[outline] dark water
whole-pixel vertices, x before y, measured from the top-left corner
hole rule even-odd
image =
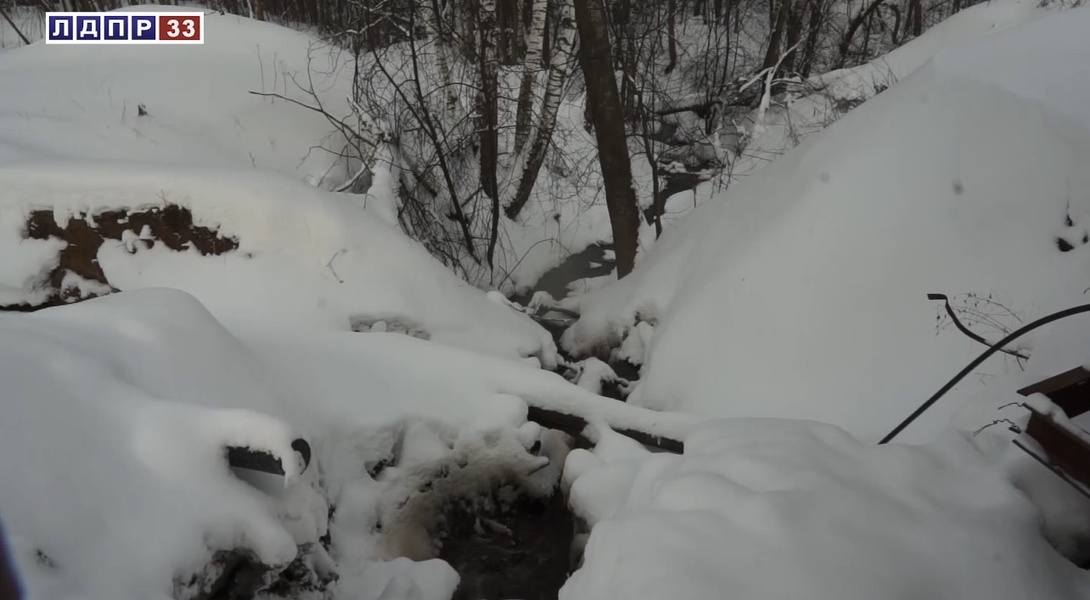
[[[562,494],[556,493],[548,498],[521,497],[510,503],[493,502],[482,510],[480,505],[461,504],[450,507],[444,519],[442,546],[438,556],[453,566],[462,578],[452,600],[556,600],[559,591],[571,572],[570,550],[573,538],[573,519]]]

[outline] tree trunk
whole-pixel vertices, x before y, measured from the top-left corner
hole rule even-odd
[[[911,20],[912,35],[915,37],[921,36],[923,30],[922,7],[922,0],[910,0],[910,11],[912,15]]]
[[[451,117],[456,109],[458,101],[457,92],[453,85],[448,53],[448,46],[445,33],[441,28],[442,21],[439,16],[439,7],[438,0],[424,0],[421,7],[424,14],[425,27],[434,47],[436,64],[439,72],[444,92],[445,102],[444,107],[447,117]]]
[[[791,10],[791,0],[781,0],[775,18],[762,68],[767,69],[774,68],[780,61],[780,54],[782,42],[787,22],[788,16]]]
[[[576,19],[580,38],[579,60],[586,80],[588,103],[593,105],[594,127],[612,230],[619,279],[632,271],[638,246],[639,211],[633,186],[624,122],[624,115],[612,67],[612,53],[604,11],[600,0],[575,0]]]
[[[481,78],[481,88],[478,95],[478,109],[480,144],[480,184],[484,193],[491,201],[492,208],[491,221],[491,229],[487,254],[488,265],[492,268],[495,246],[498,236],[498,225],[500,213],[498,182],[498,117],[497,78],[498,64],[496,44],[496,0],[482,0],[480,4],[480,27],[478,28],[480,39],[478,55]]]
[[[860,26],[862,26],[880,6],[884,0],[873,0],[871,4],[857,16],[850,21],[848,28],[841,41],[839,46],[840,58],[840,67],[846,66],[847,58],[851,48],[851,44],[854,37]]]
[[[824,4],[824,0],[810,0],[809,4],[811,12],[808,27],[807,37],[803,47],[800,68],[800,73],[803,78],[808,78],[814,65],[816,58],[817,48],[820,37],[820,33],[825,23]]]
[[[575,24],[571,0],[561,0],[557,45],[554,52],[539,122],[534,140],[527,155],[514,198],[506,210],[507,217],[514,219],[529,200],[553,134],[564,85],[568,75],[568,66],[574,43]],[[522,161],[515,160],[516,167]]]
[[[548,11],[548,0],[533,0],[531,14],[531,23],[527,43],[527,47],[523,73],[520,85],[516,115],[515,144],[514,151],[516,155],[521,153],[529,136],[532,117],[533,87],[537,73],[540,69],[542,64],[546,18]]]
[[[665,73],[669,74],[676,66],[677,58],[676,20],[678,11],[677,4],[677,0],[668,0],[667,19],[668,57],[668,64],[665,69]],[[719,0],[717,6],[721,6],[721,0]]]
[[[805,10],[805,5],[801,5],[802,0],[795,0],[802,6],[789,6],[788,11],[785,48],[788,50],[781,62],[781,68],[784,73],[792,73],[795,71],[798,52],[797,48],[801,41],[803,17]]]

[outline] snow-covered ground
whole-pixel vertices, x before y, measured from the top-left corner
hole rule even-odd
[[[414,563],[397,555],[422,544],[399,508],[441,467],[468,472],[449,494],[469,492],[503,474],[521,475],[542,467],[544,459],[526,450],[543,438],[541,428],[525,423],[527,403],[561,408],[577,403],[610,422],[633,425],[610,416],[620,404],[594,395],[540,369],[397,334],[239,329],[230,333],[194,297],[177,290],[151,289],[120,293],[27,315],[0,315],[0,379],[5,383],[0,410],[0,495],[5,525],[33,599],[80,598],[126,600],[170,597],[172,582],[202,571],[218,550],[249,549],[268,566],[283,566],[301,555],[320,573],[337,573],[337,597],[392,600],[448,598],[458,580],[449,566],[433,561]],[[272,452],[285,466],[285,491],[265,494],[232,476],[223,457],[225,445],[241,445]],[[666,418],[641,424],[681,438],[692,428],[687,421]],[[290,444],[296,436],[308,440],[315,452],[311,467],[303,471]],[[558,477],[563,456],[537,477]],[[330,557],[316,542],[330,533]],[[383,461],[390,464],[374,479],[368,472]],[[183,599],[195,589],[173,593]]]
[[[568,458],[573,502],[595,526],[586,549],[585,566],[570,579],[559,596],[565,600],[664,598],[695,600],[731,595],[751,599],[810,598],[817,600],[892,599],[1074,599],[1090,597],[1090,576],[1050,547],[1041,534],[1041,511],[1011,484],[1004,471],[962,439],[941,447],[868,446],[834,426],[797,420],[735,419],[710,422],[687,439],[685,456],[640,455],[641,450],[573,451]]]
[[[831,127],[697,208],[644,254],[636,274],[577,301],[583,317],[565,340],[583,351],[624,339],[620,352],[646,364],[630,405],[603,398],[593,377],[576,386],[540,368],[556,364],[556,349],[545,331],[502,300],[463,283],[390,223],[381,197],[330,193],[322,179],[337,160],[309,146],[336,144],[323,117],[248,91],[296,93],[284,76],[331,57],[306,35],[236,17],[210,15],[204,47],[165,49],[26,47],[0,54],[0,302],[39,301],[61,243],[27,238],[29,217],[45,210],[36,227],[95,227],[102,212],[176,206],[190,211],[195,224],[238,244],[220,255],[170,249],[141,229],[105,239],[91,256],[117,294],[26,315],[0,313],[0,513],[32,600],[188,600],[218,551],[244,549],[274,568],[300,559],[317,577],[329,577],[326,600],[446,600],[459,580],[451,566],[434,559],[422,525],[447,494],[473,493],[503,474],[533,488],[560,477],[575,512],[593,527],[582,566],[561,592],[561,598],[788,598],[1090,598],[1090,578],[1070,561],[1090,559],[1090,504],[1013,447],[1000,427],[973,438],[941,427],[958,410],[957,424],[974,429],[1000,416],[1025,419],[1019,408],[997,412],[1020,384],[1086,362],[1085,326],[1061,325],[1034,337],[1027,371],[968,381],[911,434],[931,445],[870,445],[982,348],[950,331],[935,332],[936,308],[925,293],[979,294],[977,308],[999,328],[1081,301],[1086,288],[1090,161],[1089,8],[1041,19],[1028,2],[1002,0],[967,11],[923,44],[890,57],[900,81]],[[233,476],[223,458],[225,445],[250,445],[281,458],[284,488],[254,487]],[[526,420],[530,406],[581,413],[595,449],[572,451]],[[683,455],[652,454],[604,424],[686,440]],[[344,98],[343,62],[335,56],[316,85],[335,103]],[[558,226],[602,228],[600,208],[583,222],[566,213]],[[301,436],[315,453],[305,470],[290,444]],[[75,292],[105,292],[104,283],[64,277]],[[442,492],[423,492],[438,472],[453,473]],[[566,102],[564,126],[579,131],[580,110]],[[534,201],[528,214],[549,222],[550,204]],[[527,281],[553,258],[528,258]],[[1021,21],[1031,23],[968,43],[968,39]],[[861,74],[873,65],[827,78],[828,86]],[[771,114],[762,135],[783,135]],[[991,297],[1012,311],[998,318]],[[584,373],[607,372],[592,360]],[[683,411],[657,413],[632,404]]]
[[[835,122],[855,106],[911,74],[941,50],[962,45],[1036,18],[1049,11],[1064,8],[1065,2],[1043,4],[1033,0],[993,0],[969,7],[928,29],[919,37],[863,65],[815,75],[803,84],[792,86],[785,95],[763,111],[757,109],[734,122],[742,136],[740,151],[736,156],[728,151],[729,141],[725,136],[715,140],[726,164],[723,172],[694,189],[673,195],[666,202],[663,221],[667,228],[676,224],[695,207],[721,195],[725,189],[762,170],[810,137]]]
[[[0,80],[5,81],[0,103],[0,244],[6,259],[0,267],[0,303],[40,302],[47,294],[42,280],[56,263],[57,241],[26,239],[28,215],[35,210],[52,211],[57,227],[64,229],[72,219],[94,222],[95,213],[113,210],[139,211],[173,204],[191,210],[196,224],[238,241],[238,250],[215,256],[201,256],[194,248],[180,253],[136,238],[148,235],[135,227],[121,239],[107,239],[96,254],[108,284],[121,290],[166,286],[187,290],[224,318],[295,327],[343,330],[374,326],[409,330],[432,339],[507,357],[535,356],[545,365],[554,364],[553,344],[546,333],[523,316],[492,302],[463,282],[374,212],[361,210],[374,198],[327,192],[299,180],[319,181],[339,160],[327,151],[340,149],[325,117],[289,103],[257,96],[248,92],[275,92],[310,104],[315,100],[298,87],[319,89],[330,112],[344,104],[351,78],[343,57],[305,35],[279,26],[231,16],[208,15],[206,45],[172,49],[119,46],[63,47],[37,44],[0,53]],[[103,287],[73,277],[70,282],[84,295]]]
[[[949,328],[935,331],[941,305],[926,299],[929,292],[950,294],[968,309],[993,318],[980,333],[993,339],[1045,313],[1084,302],[1088,267],[1085,230],[1090,213],[1090,177],[1083,166],[1090,157],[1090,130],[1087,125],[1087,38],[1078,32],[1090,25],[1090,10],[1076,9],[950,49],[781,158],[700,207],[662,238],[630,277],[580,299],[581,318],[563,342],[573,350],[586,351],[627,336],[634,340],[627,352],[643,359],[643,377],[629,401],[646,406],[718,416],[762,416],[814,419],[839,425],[866,439],[877,440],[984,348]],[[906,434],[928,440],[962,400],[986,384],[974,376]],[[983,372],[1002,371],[1003,359],[995,359]]]

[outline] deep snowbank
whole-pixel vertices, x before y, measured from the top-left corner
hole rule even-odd
[[[8,534],[13,536],[18,561],[33,598],[169,598],[172,577],[198,572],[216,549],[246,548],[271,565],[284,565],[295,557],[297,544],[315,542],[324,532],[324,505],[302,481],[290,497],[278,503],[231,476],[222,457],[224,443],[242,443],[271,451],[281,458],[292,480],[299,479],[299,465],[289,445],[295,433],[283,420],[241,407],[254,392],[270,394],[246,376],[247,356],[231,346],[207,347],[186,344],[209,336],[218,343],[229,336],[208,326],[212,321],[193,301],[173,293],[113,298],[27,316],[0,316],[0,376],[5,386],[0,421],[0,502]],[[277,520],[279,510],[310,523],[292,532]],[[222,361],[196,372],[185,367],[207,358]],[[188,402],[194,397],[206,400],[204,408]],[[242,391],[240,403],[228,397]]]
[[[754,110],[735,123],[742,135],[741,153],[736,156],[719,147],[729,165],[718,178],[700,185],[694,190],[676,194],[667,201],[664,218],[664,225],[672,226],[697,206],[720,195],[724,186],[733,185],[765,168],[811,136],[820,132],[858,105],[913,73],[944,48],[955,48],[1064,8],[1068,1],[1043,3],[1032,0],[989,0],[962,10],[925,31],[922,35],[867,63],[814,76],[797,89],[791,89],[764,111]],[[729,147],[729,136],[724,135],[710,141]],[[758,51],[766,38],[759,37]]]
[[[545,462],[526,450],[540,441],[547,457],[560,448],[526,419],[528,402],[561,410],[578,405],[594,424],[603,419],[683,439],[692,429],[692,420],[641,412],[591,393],[537,367],[396,334],[288,330],[241,326],[232,334],[194,297],[176,290],[150,289],[120,293],[30,314],[0,314],[0,378],[5,384],[0,420],[0,503],[33,599],[141,600],[172,597],[171,584],[205,568],[217,550],[250,549],[266,564],[278,568],[309,551],[308,560],[341,576],[330,590],[335,596],[370,600],[445,600],[458,580],[450,566],[433,561],[413,562],[397,556],[428,541],[416,520],[431,517],[450,495],[473,494],[502,476],[525,477]],[[287,490],[265,495],[230,474],[223,456],[224,445],[247,445],[275,453],[287,467]],[[314,451],[312,463],[302,474],[290,442],[304,436]],[[542,486],[559,476],[563,454],[550,467],[534,474],[528,485]],[[439,494],[426,492],[444,470],[458,473],[457,484]],[[317,541],[328,532],[332,540],[327,557]],[[194,589],[172,594],[187,599]]]
[[[904,446],[874,447],[860,443],[838,428],[815,423],[761,419],[736,419],[708,423],[686,440],[686,455],[616,456],[603,460],[575,450],[567,464],[580,463],[585,473],[574,480],[571,500],[596,524],[586,547],[585,564],[568,582],[560,595],[563,600],[669,598],[696,600],[730,595],[755,600],[804,597],[816,600],[893,599],[1074,599],[1090,597],[1090,577],[1048,545],[1040,533],[1040,512],[967,442],[945,449]]]
[[[1084,166],[1090,158],[1090,132],[1078,119],[1086,116],[1088,38],[1078,33],[1090,26],[1090,10],[1074,9],[948,52],[714,201],[701,206],[681,225],[666,234],[631,277],[583,299],[581,320],[568,332],[564,343],[583,352],[625,335],[637,317],[658,323],[645,354],[644,378],[630,400],[638,404],[726,416],[781,416],[831,421],[864,438],[878,438],[982,349],[955,332],[935,333],[936,306],[924,297],[930,292],[990,295],[1026,320],[1084,300],[1088,260],[1085,231],[1090,217],[1090,176]],[[947,418],[957,398],[951,398],[915,430],[925,437]],[[963,384],[957,394],[972,393],[976,380]],[[1019,320],[1009,315],[1001,326],[1016,328]]]

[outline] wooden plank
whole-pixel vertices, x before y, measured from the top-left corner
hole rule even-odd
[[[1059,374],[1018,390],[1019,395],[1028,396],[1037,393],[1043,394],[1047,396],[1051,393],[1062,389],[1088,381],[1090,381],[1090,372],[1080,366],[1063,373]]]
[[[1090,411],[1090,371],[1080,367],[1073,369],[1019,390],[1019,394],[1027,396],[1037,393],[1047,396],[1056,406],[1060,407],[1070,419]]]
[[[1086,485],[1090,485],[1090,445],[1081,437],[1061,426],[1052,419],[1030,407],[1031,417],[1025,433],[1032,437],[1048,454],[1049,460],[1075,479]]]

